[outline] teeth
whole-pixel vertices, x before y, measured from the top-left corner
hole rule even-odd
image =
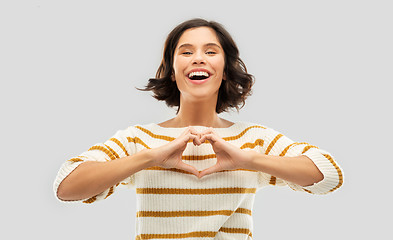
[[[209,74],[206,72],[192,72],[189,74],[189,78],[193,77],[194,76],[202,76],[209,77]]]

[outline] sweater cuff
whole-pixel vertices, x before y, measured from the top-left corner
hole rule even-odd
[[[324,176],[323,180],[320,181],[309,186],[303,187],[306,191],[315,194],[326,194],[338,188],[342,183],[342,174],[340,169],[337,165],[333,160],[326,157],[319,151],[315,149],[311,149],[303,154],[304,155],[311,159]],[[339,170],[341,174],[340,178]]]
[[[54,182],[53,187],[54,192],[56,199],[57,199],[62,202],[69,203],[76,203],[84,200],[86,199],[78,200],[63,200],[59,198],[57,194],[58,188],[61,183],[71,172],[75,170],[75,168],[79,166],[83,161],[79,162],[75,162],[73,163],[67,162],[65,162],[58,172],[58,173]]]

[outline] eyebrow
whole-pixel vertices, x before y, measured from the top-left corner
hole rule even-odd
[[[218,44],[214,43],[208,43],[204,45],[205,47],[208,46],[213,46],[217,47],[221,49],[221,48]],[[178,49],[185,47],[193,47],[193,45],[188,43],[186,43],[181,45],[180,45]]]

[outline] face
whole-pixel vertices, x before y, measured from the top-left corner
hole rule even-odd
[[[186,30],[182,35],[179,40],[174,53],[174,61],[173,65],[174,73],[174,79],[181,94],[181,99],[187,99],[192,101],[211,100],[216,100],[218,95],[218,91],[224,76],[225,58],[224,52],[214,30],[208,27],[199,27]]]

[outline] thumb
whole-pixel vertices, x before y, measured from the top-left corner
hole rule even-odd
[[[220,171],[219,165],[216,164],[212,166],[206,169],[205,169],[199,173],[199,178],[201,178],[206,175],[207,175]]]

